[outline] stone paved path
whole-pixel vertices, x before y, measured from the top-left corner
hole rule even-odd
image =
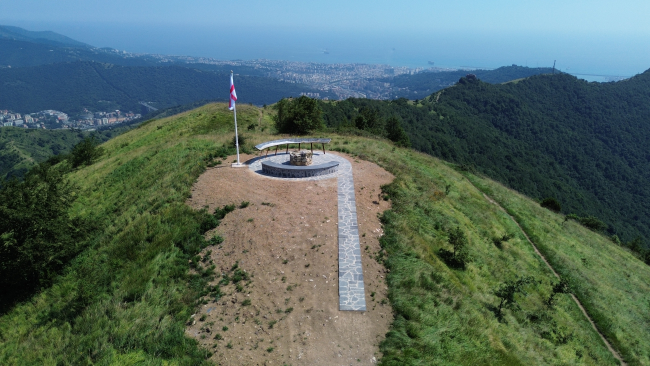
[[[331,161],[336,161],[340,163],[338,172],[328,175],[304,178],[284,178],[272,177],[262,173],[261,161],[272,161],[280,164],[288,163],[289,155],[285,153],[259,157],[247,162],[249,169],[268,178],[294,181],[317,180],[338,177],[338,228],[339,258],[339,310],[366,311],[365,293],[358,228],[354,184],[350,162],[344,158],[333,154],[324,154],[314,152],[312,164],[320,164]]]

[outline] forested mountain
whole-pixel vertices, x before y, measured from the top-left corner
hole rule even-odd
[[[11,68],[35,66],[55,63],[80,61],[94,61],[129,66],[152,66],[158,64],[146,57],[123,57],[114,52],[95,48],[83,47],[65,47],[19,40],[6,39],[0,38],[0,68]]]
[[[397,97],[404,97],[408,99],[420,99],[449,86],[453,85],[462,77],[469,73],[473,74],[483,81],[488,83],[497,84],[541,74],[553,73],[553,68],[532,68],[521,66],[513,65],[501,67],[493,70],[474,70],[470,71],[464,70],[436,72],[423,72],[412,75],[408,74],[401,75],[391,78],[380,79],[380,81],[391,83],[395,88],[404,88],[395,93]]]
[[[34,43],[47,44],[55,46],[76,47],[90,47],[89,45],[72,39],[66,36],[50,31],[31,31],[23,29],[19,27],[11,26],[6,26],[0,25],[0,39],[5,39],[22,41],[26,41]]]
[[[145,101],[158,109],[208,99],[226,99],[230,73],[219,73],[178,66],[161,66],[149,67],[123,66],[94,62],[71,62],[20,68],[0,69],[0,102],[3,108],[19,111],[24,113],[48,109],[56,109],[70,113],[80,112],[85,108],[93,110],[139,110],[139,101]],[[311,92],[316,91],[304,85],[282,82],[269,78],[242,75],[236,78],[237,90],[241,96],[239,103],[270,104],[284,97],[297,96],[302,92]]]
[[[607,231],[629,241],[641,236],[646,244],[650,236],[650,157],[650,70],[627,80],[613,83],[590,83],[565,74],[533,76],[517,83],[494,85],[478,80],[462,78],[458,84],[415,103],[400,99],[388,102],[354,99],[336,103],[324,103],[325,119],[330,126],[345,124],[354,125],[359,116],[375,114],[381,121],[393,115],[400,116],[414,148],[476,170],[502,182],[515,189],[535,198],[555,197],[561,203],[563,212],[587,216],[592,215],[608,224]]]

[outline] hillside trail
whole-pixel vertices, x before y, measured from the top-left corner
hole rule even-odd
[[[552,272],[556,278],[560,279],[559,275],[547,260],[544,255],[540,252],[535,244],[534,244],[525,231],[513,216],[508,213],[501,205],[482,191],[468,179],[466,180],[476,189],[483,194],[483,195],[488,201],[496,206],[508,216],[516,225],[533,248],[535,252],[543,261]],[[608,341],[597,327],[595,323],[589,315],[584,307],[576,296],[572,293],[569,294],[576,304],[590,323],[595,331],[597,332],[608,349],[615,358],[619,361],[621,366],[627,366],[627,365],[619,354]]]

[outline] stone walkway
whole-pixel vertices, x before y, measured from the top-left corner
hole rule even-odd
[[[289,155],[285,153],[258,157],[247,162],[249,169],[268,178],[295,181],[305,181],[338,178],[338,232],[339,254],[339,310],[366,311],[365,293],[358,228],[354,184],[351,165],[349,161],[339,155],[318,153],[314,152],[312,164],[320,164],[332,161],[339,161],[339,171],[333,174],[304,178],[281,178],[265,175],[262,171],[261,161],[270,161],[281,164],[288,164]]]

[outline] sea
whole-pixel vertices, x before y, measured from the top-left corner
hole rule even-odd
[[[606,82],[628,78],[650,68],[650,39],[640,36],[601,34],[564,34],[549,32],[526,33],[474,32],[424,32],[415,33],[384,31],[359,30],[352,32],[335,29],[307,29],[256,27],[234,27],[104,23],[98,22],[64,23],[38,24],[37,29],[48,29],[97,47],[108,47],[135,53],[151,53],[207,57],[223,60],[242,60],[265,59],[325,63],[361,63],[420,68],[436,67],[445,68],[474,68],[491,69],[514,64],[531,67],[552,67],[590,81]]]

